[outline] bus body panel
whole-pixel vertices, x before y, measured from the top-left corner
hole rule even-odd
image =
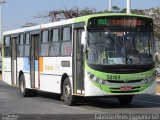
[[[110,94],[112,93],[107,93],[101,89],[95,86],[92,82],[88,80],[87,82],[86,80],[85,87],[86,87],[85,92],[85,96],[108,96],[123,95],[131,95],[144,94],[155,95],[156,91],[156,89],[155,89],[157,84],[155,80],[148,88],[147,87],[144,91],[137,93],[132,92],[134,93],[118,93]],[[128,86],[128,84],[125,85]]]
[[[86,70],[85,73],[85,79],[84,77],[85,81],[84,79],[85,83],[85,96],[103,96],[104,95],[102,90],[95,86],[90,80],[88,76],[88,74]]]
[[[40,69],[40,73],[43,74],[51,74],[61,76],[65,73],[69,74],[68,75],[68,76],[72,76],[72,57],[42,57],[41,56],[41,61],[40,59],[39,64],[42,64],[42,68],[38,68]],[[70,66],[65,65],[67,66],[65,67],[66,66],[62,67],[62,62],[67,62],[65,63],[69,65]],[[43,58],[43,61],[42,59]]]
[[[25,72],[24,74],[26,86],[26,88],[32,89],[31,88],[30,75],[30,72]]]
[[[26,88],[31,88],[30,81],[30,71],[29,58],[25,57],[24,58],[20,57],[22,58],[17,58],[17,79],[19,80],[20,75],[20,71],[24,73],[25,80]]]
[[[156,84],[155,69],[153,69],[149,71],[139,73],[127,74],[118,74],[119,75],[121,79],[117,81],[118,80],[112,80],[113,83],[108,82],[107,80],[107,76],[110,75],[114,76],[117,75],[117,74],[105,73],[97,71],[92,69],[87,65],[86,64],[85,81],[85,96],[98,96],[113,95],[117,95],[142,94],[155,94],[156,88]],[[120,89],[123,87],[131,87],[133,88],[129,91],[124,91]],[[150,82],[145,83],[145,80],[147,80]],[[140,80],[138,81],[136,83],[136,80]],[[132,81],[132,83],[128,82],[131,81]],[[105,84],[102,83],[104,82]],[[92,74],[92,78],[91,76]]]
[[[48,75],[44,74],[40,74],[40,90],[49,92],[60,93],[60,86],[61,76]]]
[[[72,85],[72,57],[41,57],[39,61],[39,66],[40,66],[42,67],[39,67],[40,77],[40,90],[51,92],[57,93],[61,93],[61,84],[62,76],[63,74],[67,74],[69,77]],[[67,64],[66,67],[62,67],[62,62],[65,62],[70,65],[67,68]]]
[[[11,58],[5,58],[3,62],[4,63],[4,67],[2,68],[4,68],[2,76],[3,76],[3,81],[4,81],[9,84],[11,85],[12,84],[11,77]]]

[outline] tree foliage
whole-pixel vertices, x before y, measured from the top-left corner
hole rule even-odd
[[[37,18],[48,18],[51,22],[67,19],[81,16],[97,13],[126,13],[126,8],[122,9],[118,8],[120,7],[114,6],[112,7],[112,11],[105,10],[103,11],[96,11],[96,9],[94,8],[86,8],[80,9],[79,7],[75,6],[73,8],[69,9],[66,8],[58,10],[53,10],[48,12],[44,15],[39,15],[34,17]],[[133,9],[130,11],[134,14],[145,15],[149,15],[147,14],[146,14],[145,10]],[[160,30],[159,25],[155,24],[154,25],[154,29],[156,37],[158,37],[160,40],[160,32],[159,32]],[[160,9],[156,9],[156,14],[157,12],[160,17],[159,12],[160,14]],[[154,23],[157,23],[156,20],[157,19],[154,19]],[[30,26],[32,26],[31,23]],[[27,26],[29,25],[24,25]],[[151,16],[152,18],[152,15]],[[159,19],[158,20],[159,22]]]
[[[113,6],[112,8],[112,12],[120,12],[120,8],[116,6]]]
[[[91,14],[96,13],[96,10],[93,8],[89,8],[79,9],[78,7],[74,6],[73,8],[69,9],[66,8],[61,10],[53,10],[48,12],[47,15],[43,15],[35,16],[37,18],[50,18],[48,19],[52,22],[61,20],[66,19],[77,17]]]

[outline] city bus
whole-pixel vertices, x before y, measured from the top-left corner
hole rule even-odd
[[[116,97],[121,104],[130,104],[134,96],[140,94],[155,94],[156,83],[155,78],[155,43],[153,33],[153,22],[152,18],[145,16],[133,14],[109,13],[105,13],[103,14],[93,14],[65,20],[45,24],[22,28],[4,32],[3,47],[3,81],[11,85],[15,85],[19,86],[20,92],[23,97],[27,97],[32,95],[36,95],[37,91],[45,91],[61,95],[61,97],[66,105],[73,105],[76,101],[76,97]]]

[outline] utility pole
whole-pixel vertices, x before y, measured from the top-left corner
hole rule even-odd
[[[127,14],[130,14],[131,12],[131,0],[127,0]]]
[[[6,1],[4,0],[0,0],[0,43],[2,40],[2,4],[6,3]]]
[[[112,11],[112,0],[109,0],[109,11]]]

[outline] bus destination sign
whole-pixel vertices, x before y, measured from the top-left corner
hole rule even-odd
[[[139,27],[138,28],[142,27],[145,28],[149,28],[153,27],[153,24],[151,19],[138,17],[129,17],[119,16],[117,17],[103,17],[91,18],[89,21],[88,27],[91,28],[99,27],[100,28],[108,27],[113,28],[111,27],[115,28],[119,27],[130,28],[135,28]]]
[[[97,19],[96,26],[99,27],[107,26],[110,27],[141,27],[146,25],[146,21],[145,20],[135,19]]]
[[[109,20],[109,26],[124,26],[131,27],[144,26],[146,24],[145,21],[141,20],[131,19],[126,20],[122,19],[112,19],[114,20]]]

